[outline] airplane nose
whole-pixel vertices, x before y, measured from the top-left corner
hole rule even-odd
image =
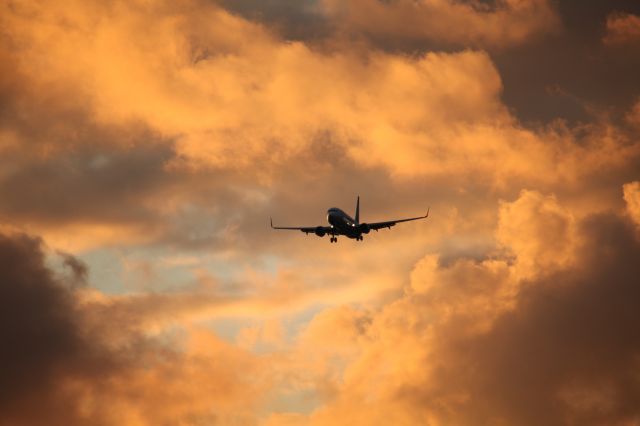
[[[332,225],[334,225],[335,220],[335,216],[336,217],[334,212],[329,211],[327,214],[327,222]]]

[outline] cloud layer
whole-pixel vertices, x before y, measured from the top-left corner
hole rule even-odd
[[[597,1],[579,9],[564,1],[318,1],[284,7],[281,1],[244,2],[158,1],[66,2],[12,1],[0,6],[0,335],[0,424],[186,424],[294,425],[299,424],[635,424],[639,421],[637,262],[640,251],[640,149],[634,32],[637,10],[623,0],[608,5]],[[328,206],[352,211],[357,194],[362,195],[361,216],[366,221],[413,216],[432,208],[429,220],[367,235],[363,244],[341,238],[339,244],[299,233],[269,231],[268,216],[281,225],[321,225]]]

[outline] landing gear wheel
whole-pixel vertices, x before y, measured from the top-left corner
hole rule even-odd
[[[331,241],[331,243],[335,243],[337,242],[337,238],[335,237],[331,237],[330,243]]]

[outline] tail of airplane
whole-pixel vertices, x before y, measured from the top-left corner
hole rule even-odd
[[[359,224],[359,196],[357,196],[357,200],[355,214],[355,220],[356,224]]]

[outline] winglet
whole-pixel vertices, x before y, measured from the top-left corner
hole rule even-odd
[[[270,222],[271,228],[274,228],[272,219],[270,216]]]
[[[430,207],[428,207],[428,209],[428,210],[425,216],[426,219],[429,215],[430,209]]]

